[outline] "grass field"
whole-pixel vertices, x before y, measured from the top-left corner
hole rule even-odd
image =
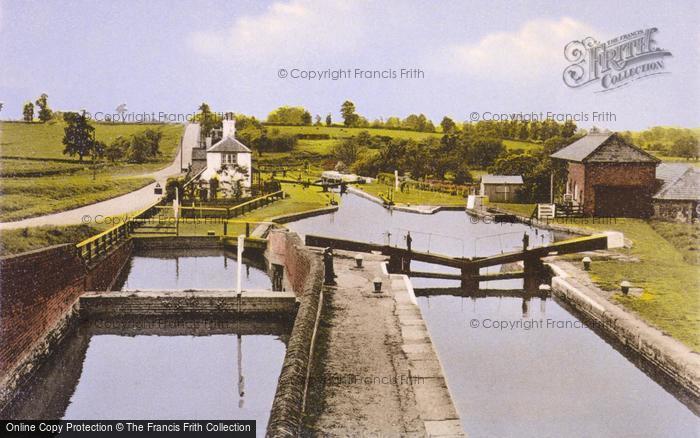
[[[114,177],[103,171],[98,174],[96,181],[92,181],[92,173],[82,171],[72,175],[48,176],[36,178],[19,178],[3,179],[0,189],[0,220],[9,221],[57,212],[109,199],[138,189],[153,182],[153,178],[139,177]]]
[[[183,129],[182,125],[136,124],[107,124],[95,123],[96,139],[109,143],[119,136],[129,136],[149,128],[162,131],[163,135],[160,145],[161,154],[157,159],[147,163],[137,164],[100,162],[93,182],[90,159],[83,161],[63,155],[64,124],[59,122],[39,123],[19,123],[1,122],[0,127],[0,213],[0,221],[7,221],[53,213],[112,198],[140,188],[152,182],[151,178],[143,175],[164,167],[171,162],[176,154]]]
[[[402,138],[419,140],[431,137],[442,137],[441,133],[418,132],[414,131],[373,128],[350,128],[334,126],[329,127],[325,126],[287,126],[267,125],[268,130],[278,129],[283,134],[324,134],[328,135],[333,139],[338,139],[347,138],[358,135],[360,132],[367,131],[372,135],[385,136],[396,138]]]
[[[466,206],[466,199],[462,197],[439,192],[419,190],[412,188],[404,192],[399,190],[395,191],[393,197],[395,204],[418,205],[449,206],[459,205],[460,206]],[[357,188],[375,196],[382,196],[386,198],[389,190],[391,186],[375,181],[375,182],[358,186]]]
[[[68,156],[63,154],[64,146],[62,142],[65,124],[60,122],[38,123],[6,122],[0,122],[0,157],[18,157],[48,159],[71,160],[78,162],[78,158]],[[160,130],[163,134],[160,145],[161,156],[148,165],[155,169],[162,167],[161,164],[171,162],[175,156],[183,130],[183,125],[143,124],[117,124],[93,123],[96,139],[109,144],[119,136],[129,136],[147,129]]]
[[[525,141],[504,139],[503,142],[508,150],[513,150],[520,149],[526,152],[536,150],[543,148],[541,144]]]
[[[0,254],[5,255],[10,255],[54,245],[69,243],[76,243],[99,233],[102,229],[88,225],[75,225],[73,226],[50,226],[34,227],[22,229],[4,230],[0,234]]]

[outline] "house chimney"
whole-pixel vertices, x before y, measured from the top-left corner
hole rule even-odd
[[[227,119],[222,121],[222,124],[223,138],[232,137],[236,136],[235,135],[235,119]]]
[[[207,136],[205,140],[205,149],[208,150],[212,145],[212,138],[211,136]]]

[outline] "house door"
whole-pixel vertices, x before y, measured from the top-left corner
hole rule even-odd
[[[646,217],[650,214],[651,204],[651,199],[647,192],[643,188],[637,187],[613,186],[595,186],[595,216],[602,217]]]

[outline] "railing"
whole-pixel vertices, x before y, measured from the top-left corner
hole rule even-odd
[[[154,204],[141,211],[132,217],[129,218],[122,223],[76,244],[76,248],[80,257],[89,262],[100,255],[107,253],[114,246],[127,238],[134,230],[140,219],[152,212],[157,208],[157,203]]]
[[[230,219],[264,206],[268,205],[276,200],[285,198],[285,192],[281,190],[253,199],[231,207],[217,207],[191,206],[181,205],[179,208],[183,217],[194,217],[199,213],[204,217],[224,217]],[[172,206],[155,206],[160,210],[167,210],[172,209]],[[192,213],[192,216],[187,215]]]
[[[172,206],[164,206],[158,205],[159,201],[129,218],[122,223],[80,242],[76,246],[79,256],[88,262],[101,255],[105,254],[117,244],[129,237],[144,219],[152,214],[153,212],[165,209],[172,209]],[[251,200],[230,208],[214,208],[180,207],[180,211],[197,210],[214,210],[225,212],[227,218],[235,217],[258,208],[265,206],[277,200],[285,197],[285,192],[280,190],[276,192]]]

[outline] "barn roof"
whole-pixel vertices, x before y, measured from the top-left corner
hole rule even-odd
[[[551,157],[564,160],[578,162],[605,162],[628,163],[658,163],[660,160],[647,152],[625,140],[616,133],[594,131],[566,147],[551,155]]]
[[[233,137],[226,137],[215,144],[208,149],[206,153],[222,153],[226,152],[233,153],[250,153],[251,150]]]
[[[662,188],[654,197],[654,199],[669,200],[700,200],[700,170],[690,166],[681,176],[669,184],[665,184]]]
[[[482,183],[487,184],[523,184],[522,176],[518,175],[494,175],[486,174],[481,177]]]

